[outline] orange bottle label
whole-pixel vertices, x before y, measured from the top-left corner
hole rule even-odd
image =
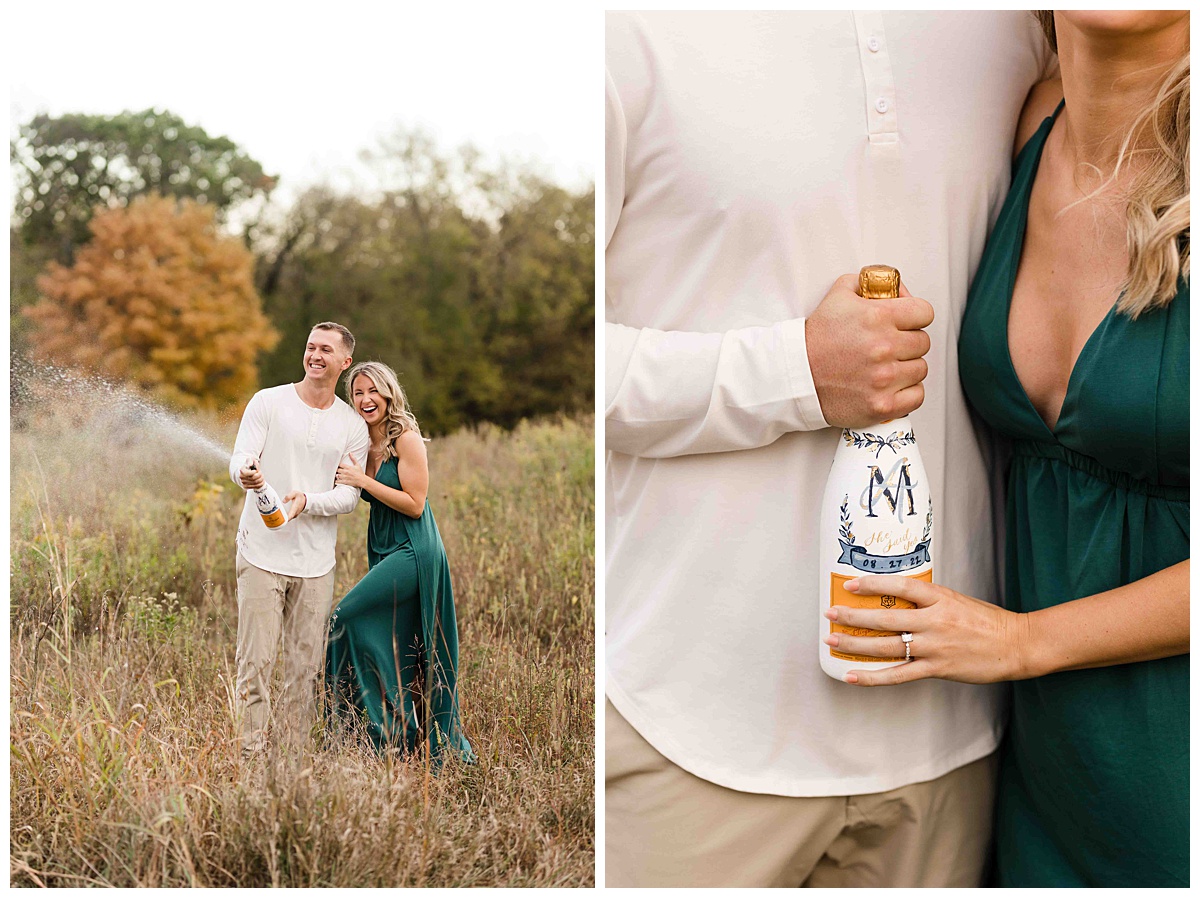
[[[280,527],[286,522],[286,516],[282,509],[276,508],[270,512],[262,515],[263,522],[268,528],[273,529]]]
[[[855,608],[875,609],[910,609],[916,607],[913,603],[893,596],[860,595],[846,591],[843,587],[845,583],[854,578],[835,573],[831,575],[831,607],[837,605]],[[856,627],[848,627],[831,621],[832,632],[865,637],[883,637],[899,635],[897,631],[879,631]],[[832,657],[847,661],[876,663],[900,661],[904,660],[903,656],[892,658],[885,658],[847,654],[830,648]],[[912,575],[912,579],[932,583],[933,571],[929,569],[923,573]]]

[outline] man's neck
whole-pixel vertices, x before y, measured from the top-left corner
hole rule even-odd
[[[294,385],[298,396],[308,406],[322,410],[328,409],[333,403],[336,397],[336,381],[331,384],[314,383],[306,378]]]

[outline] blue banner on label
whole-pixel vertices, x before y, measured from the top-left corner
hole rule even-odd
[[[903,555],[893,556],[871,555],[863,547],[849,544],[839,540],[842,551],[841,557],[837,560],[839,564],[847,564],[860,571],[878,573],[889,573],[907,570],[931,562],[928,543],[919,543],[913,552]]]

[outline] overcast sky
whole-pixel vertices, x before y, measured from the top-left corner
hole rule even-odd
[[[277,195],[289,197],[313,182],[348,183],[362,173],[357,154],[398,126],[423,126],[446,151],[470,141],[488,156],[538,162],[545,173],[569,188],[593,182],[601,147],[602,14],[594,9],[575,13],[566,3],[554,11],[432,10],[432,4],[388,4],[351,0],[319,4],[264,2],[214,3],[72,2],[51,5],[13,4],[5,14],[11,130],[37,113],[85,112],[105,114],[161,106],[212,134],[230,137],[281,181]]]

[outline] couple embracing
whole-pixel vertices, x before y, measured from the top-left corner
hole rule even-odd
[[[606,885],[1009,886],[1171,886],[1188,885],[1189,591],[1188,405],[1190,68],[1188,11],[609,13],[606,49],[606,527]],[[820,582],[821,496],[841,433],[911,413],[936,508],[934,582],[866,575],[845,585],[863,596],[898,596],[916,607],[866,610]],[[897,266],[912,294],[882,303],[856,296],[854,272],[873,262]],[[857,657],[912,661],[826,677],[817,655],[833,648]]]
[[[241,712],[239,733],[244,755],[264,751],[269,734],[290,752],[303,747],[314,719],[316,682],[324,660],[330,711],[338,718],[362,721],[375,748],[427,756],[435,765],[451,754],[468,761],[472,754],[461,727],[457,694],[457,632],[450,575],[444,548],[428,500],[429,474],[424,440],[393,370],[380,362],[351,363],[356,338],[341,324],[326,321],[313,327],[303,353],[304,379],[255,393],[244,412],[230,464],[230,477],[247,491],[269,484],[282,494],[289,520],[281,528],[267,529],[248,494],[237,534],[238,637],[236,693]],[[333,609],[337,515],[353,512],[361,495],[371,506],[367,538],[369,573]],[[282,638],[283,686],[273,709],[270,697],[271,677]],[[337,381],[349,369],[344,383],[351,406],[336,396]]]

